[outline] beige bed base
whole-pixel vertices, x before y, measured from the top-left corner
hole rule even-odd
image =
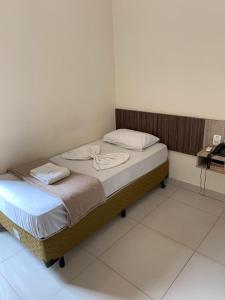
[[[51,266],[52,263],[62,257],[75,246],[88,236],[93,233],[116,216],[123,211],[130,205],[137,200],[147,192],[151,190],[162,182],[168,175],[168,161],[167,161],[155,169],[134,181],[122,189],[112,195],[107,199],[106,203],[100,206],[95,209],[78,223],[71,228],[67,228],[51,237],[44,240],[37,239],[27,232],[15,224],[2,213],[0,211],[0,223],[7,231],[11,233],[19,239],[21,243],[25,245],[34,255],[45,262],[46,266]],[[61,266],[64,266],[64,258],[61,262]]]

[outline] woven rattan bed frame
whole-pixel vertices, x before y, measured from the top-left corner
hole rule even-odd
[[[101,227],[127,208],[131,204],[139,199],[143,195],[161,183],[163,188],[163,181],[168,175],[168,160],[155,169],[134,181],[108,198],[105,204],[98,207],[78,223],[72,227],[64,230],[47,239],[43,240],[37,239],[27,232],[15,224],[2,213],[0,211],[0,223],[7,231],[11,233],[19,239],[21,243],[25,245],[34,255],[45,262],[46,266],[51,266],[56,260],[60,259],[61,266],[64,266],[64,261],[63,256],[81,241]]]

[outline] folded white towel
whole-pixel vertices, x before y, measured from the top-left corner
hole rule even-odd
[[[70,170],[64,167],[59,166],[52,163],[47,163],[43,165],[30,171],[30,175],[42,182],[49,185],[50,184],[52,184],[70,175]]]
[[[100,145],[96,145],[90,146],[86,145],[81,147],[80,147],[67,152],[62,154],[61,157],[65,159],[72,160],[88,160],[92,158],[92,155],[95,155],[100,154]]]
[[[93,165],[96,170],[102,170],[112,168],[120,165],[124,163],[128,160],[130,156],[129,153],[111,153],[109,154],[99,155],[95,155],[93,158]]]
[[[121,164],[126,162],[129,158],[129,153],[114,153],[104,154],[102,155],[100,154],[101,150],[100,145],[86,145],[72,150],[61,155],[62,158],[70,160],[86,160],[93,159],[93,165],[96,170],[102,170],[112,168],[121,165]]]

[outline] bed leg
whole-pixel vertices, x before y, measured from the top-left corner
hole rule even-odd
[[[5,232],[6,230],[0,223],[0,232]]]
[[[162,189],[166,188],[166,185],[164,181],[165,180],[161,181],[160,186]]]
[[[59,260],[59,266],[60,268],[64,268],[65,266],[65,261],[64,257],[61,257]]]
[[[53,265],[59,260],[57,259],[54,260],[44,261],[45,266],[48,268],[49,268]]]
[[[126,209],[125,209],[121,211],[121,217],[124,218],[126,217]]]
[[[47,268],[49,268],[53,265],[58,261],[59,262],[59,266],[60,268],[64,268],[65,266],[65,261],[64,257],[61,257],[61,258],[53,260],[50,260],[46,262],[45,260],[44,263]]]

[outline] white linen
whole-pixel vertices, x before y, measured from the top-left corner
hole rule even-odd
[[[47,163],[30,171],[30,175],[40,181],[48,185],[55,183],[60,180],[70,175],[70,170],[67,168],[53,164],[54,163]]]
[[[12,175],[0,176],[0,210],[3,213],[16,224],[31,234],[35,237],[40,239],[49,237],[62,230],[68,226],[67,213],[61,200],[54,196],[48,194],[27,183],[20,180]],[[130,153],[130,158],[126,163],[116,167],[99,172],[93,168],[92,161],[79,161],[65,160],[59,155],[51,159],[55,163],[62,165],[74,171],[97,177],[103,185],[104,190],[107,197],[143,175],[157,167],[167,160],[168,153],[167,148],[164,144],[158,143],[146,149],[142,152],[138,152],[120,148],[117,146],[99,141],[97,142],[101,147],[103,154],[109,153],[126,152]]]
[[[70,160],[86,160],[91,159],[93,155],[95,155],[100,154],[101,148],[100,150],[100,145],[95,145],[89,146],[91,145],[84,145],[86,146],[79,147],[64,153],[61,156],[62,158]]]
[[[139,177],[154,169],[167,160],[168,156],[168,151],[166,145],[161,143],[157,143],[151,147],[147,148],[143,151],[136,151],[130,150],[113,145],[100,140],[90,144],[99,144],[101,147],[101,154],[114,153],[129,153],[130,157],[127,162],[116,167],[105,170],[103,170],[100,172],[93,168],[91,160],[82,161],[68,160],[62,158],[60,154],[50,159],[54,163],[61,165],[68,168],[73,171],[85,174],[96,177],[102,182],[104,189],[105,193],[107,197]]]
[[[159,138],[153,135],[146,133],[143,132],[126,129],[119,129],[108,133],[103,137],[103,141],[122,147],[138,151],[144,151],[142,150],[148,147],[151,146],[159,141]]]
[[[86,145],[75,149],[74,149],[61,155],[62,158],[72,160],[86,160],[93,159],[93,167],[98,171],[107,169],[115,167],[124,163],[129,159],[129,153],[111,153],[100,155],[101,149],[100,145]]]
[[[102,155],[97,155],[92,158],[94,159],[93,162],[94,168],[99,171],[99,170],[103,170],[113,168],[120,165],[124,163],[128,160],[130,156],[129,153],[112,153],[108,154]]]
[[[68,226],[67,212],[61,200],[55,196],[53,196],[19,179],[15,176],[10,174],[0,175],[0,211],[16,224],[35,237],[40,239],[48,237],[60,231]]]

